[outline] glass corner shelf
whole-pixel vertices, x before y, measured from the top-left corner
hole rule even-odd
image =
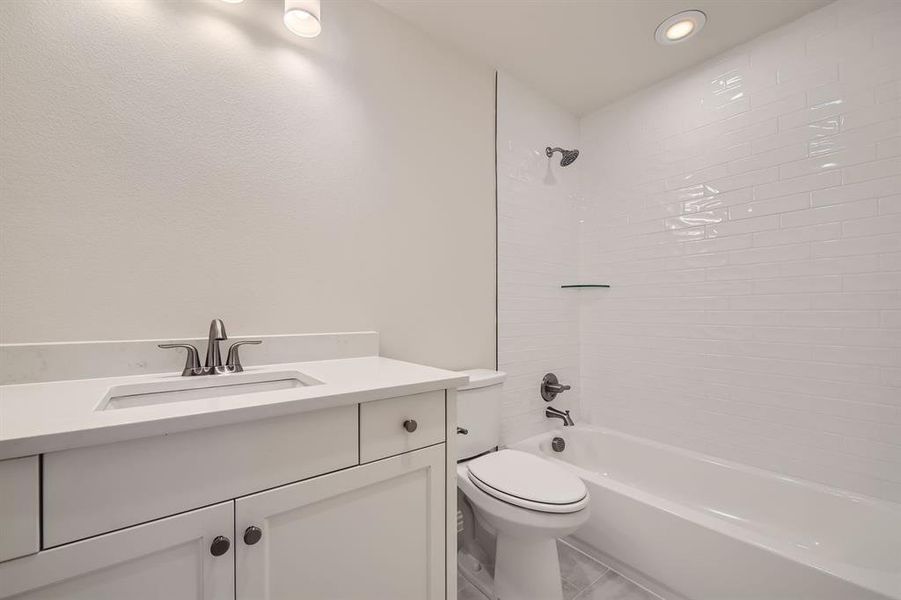
[[[610,284],[566,284],[561,286],[561,288],[610,288]]]

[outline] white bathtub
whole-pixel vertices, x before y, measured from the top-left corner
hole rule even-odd
[[[901,599],[901,505],[876,500],[600,428],[577,426],[530,438],[514,447],[556,460],[582,477],[591,493],[591,518],[575,537],[652,584],[694,600],[850,600]],[[553,436],[563,437],[567,447],[561,454],[553,451],[550,443]]]

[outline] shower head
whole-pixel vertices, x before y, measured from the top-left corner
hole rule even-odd
[[[562,156],[560,164],[561,167],[565,167],[575,162],[579,155],[579,150],[575,149],[571,150],[566,150],[558,147],[552,148],[547,146],[546,150],[546,154],[549,158],[552,157],[553,153],[559,151]]]

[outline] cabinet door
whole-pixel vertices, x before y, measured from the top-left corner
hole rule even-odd
[[[445,597],[445,446],[441,444],[236,500],[237,574],[237,600],[437,600]]]
[[[30,556],[0,564],[0,597],[24,600],[228,600],[234,597],[234,548],[215,558],[211,552],[212,541],[219,535],[233,540],[234,502],[228,502],[59,547]]]

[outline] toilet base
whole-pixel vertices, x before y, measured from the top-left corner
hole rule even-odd
[[[562,587],[556,539],[526,539],[516,538],[500,533],[497,538],[497,548],[495,562],[494,587],[495,598],[499,600],[562,600]]]

